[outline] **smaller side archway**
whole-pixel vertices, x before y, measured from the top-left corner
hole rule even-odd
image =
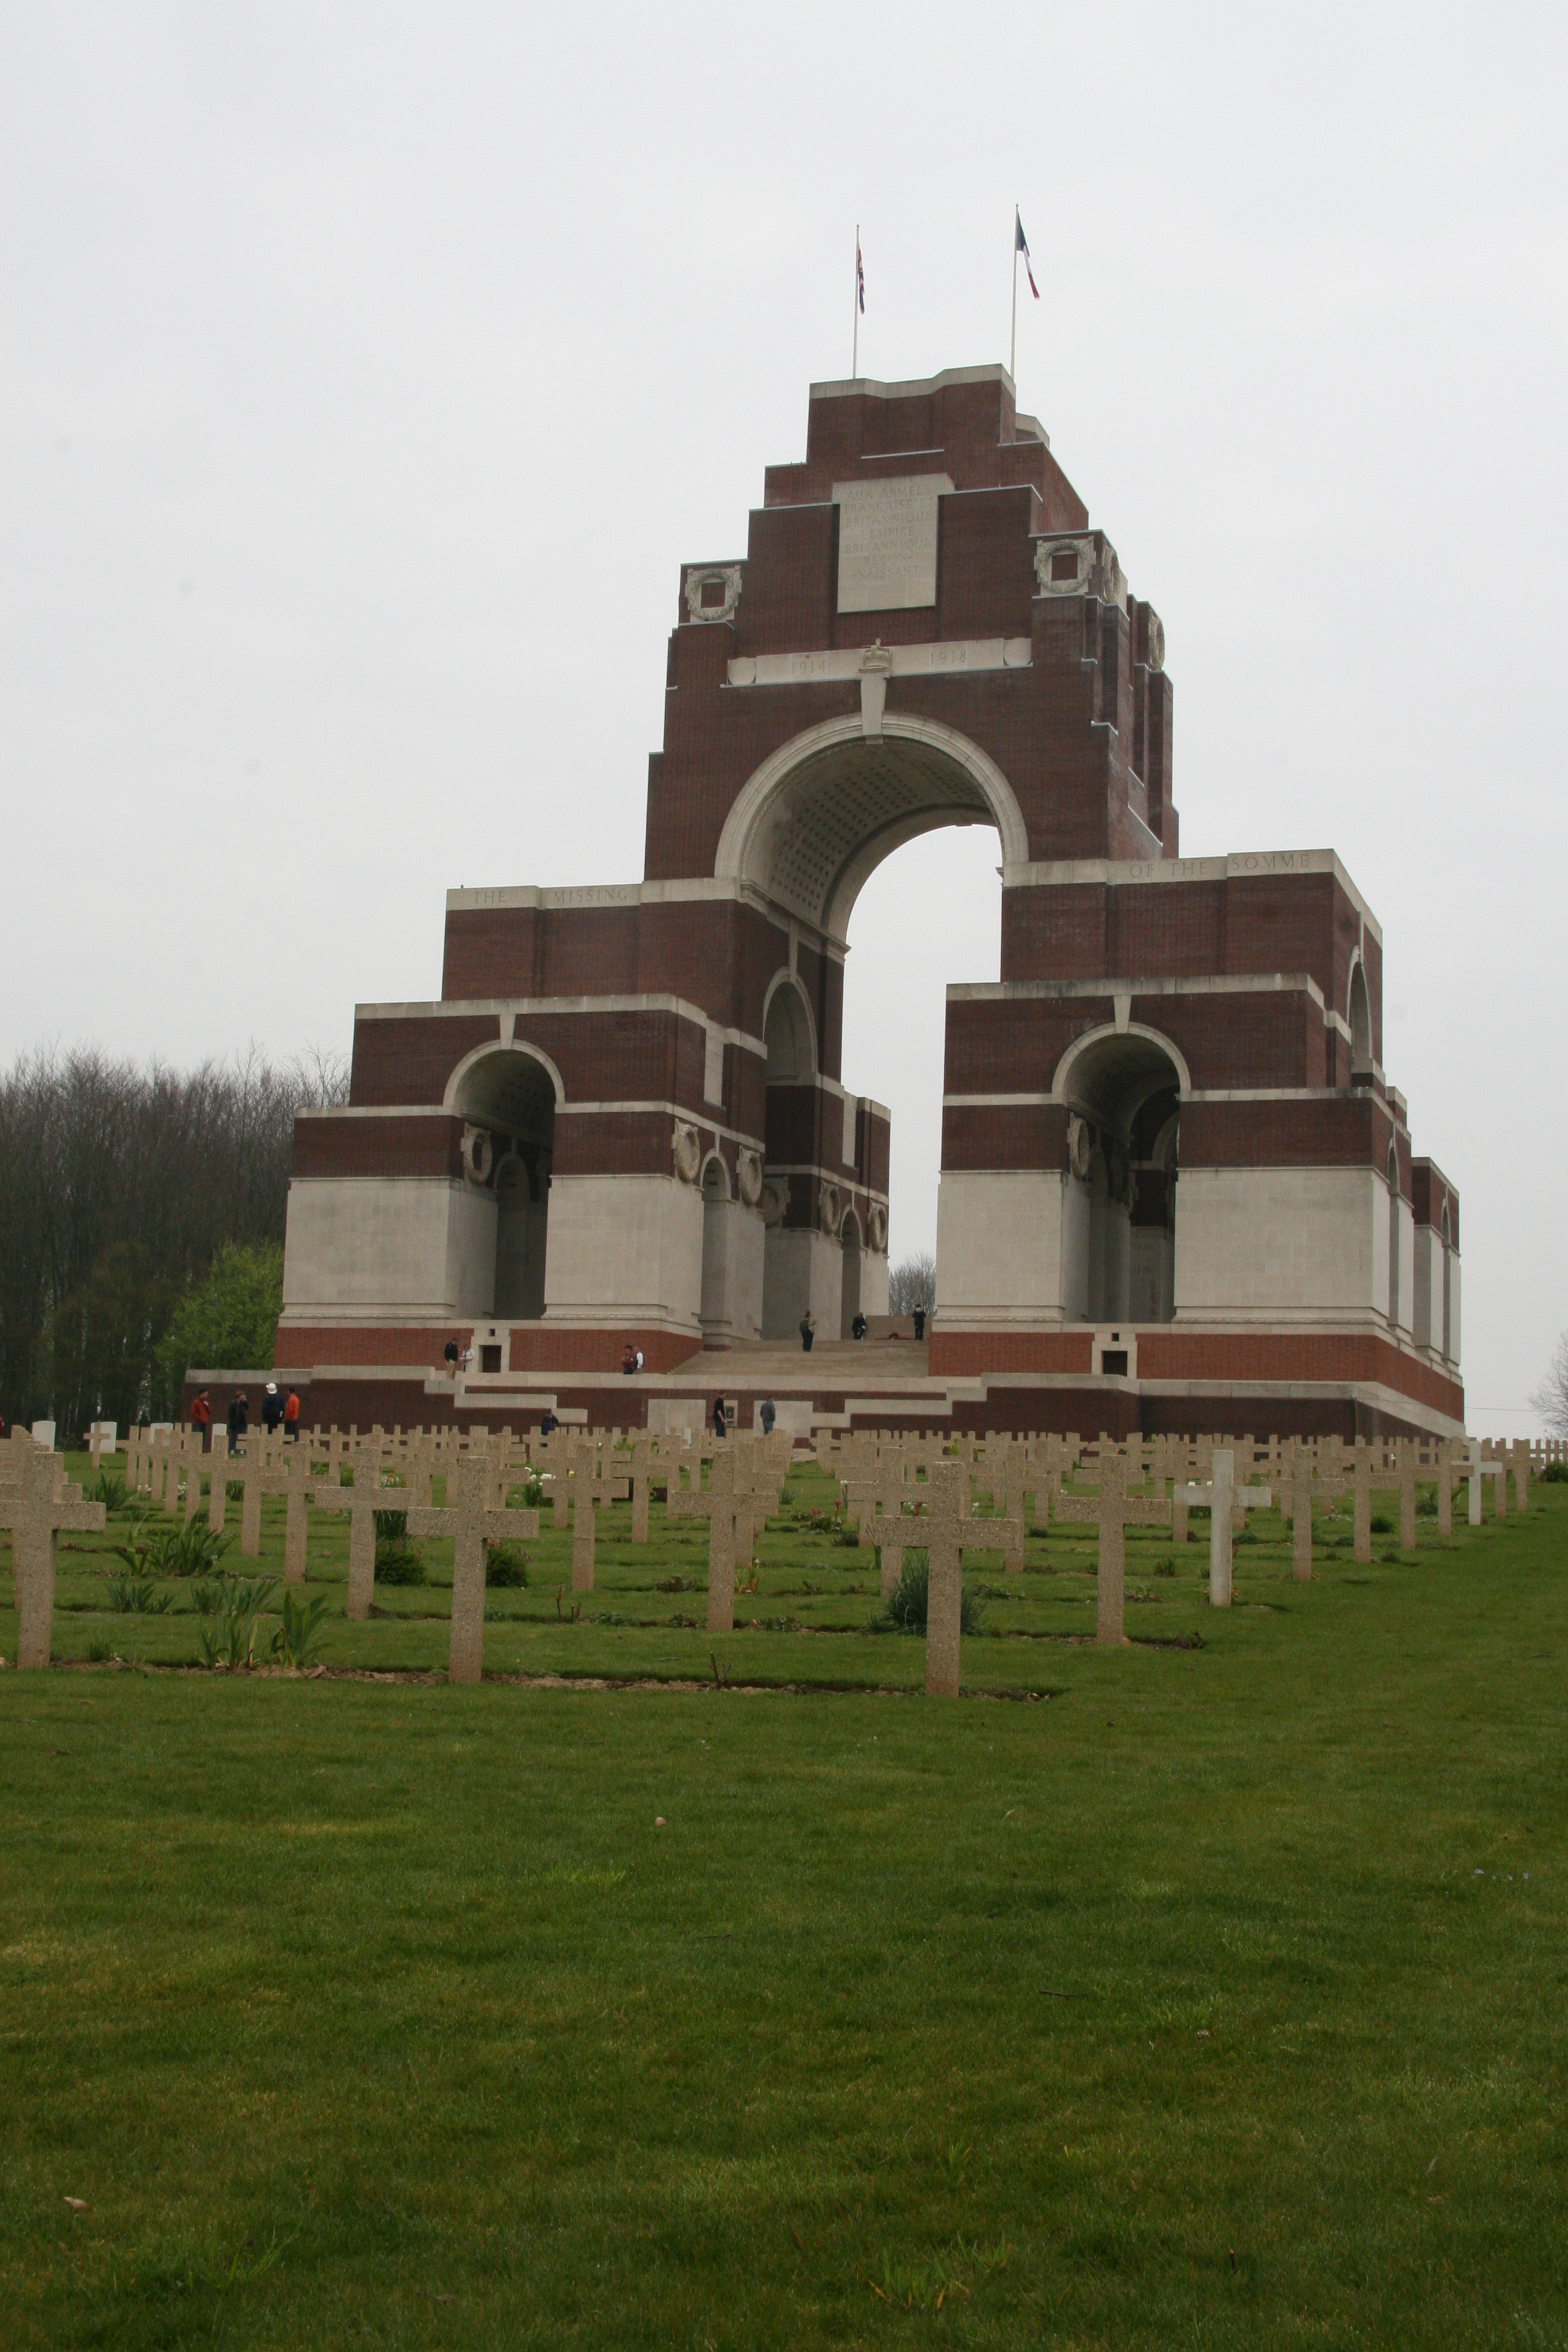
[[[1358,950],[1352,960],[1347,992],[1347,1021],[1351,1034],[1351,1058],[1352,1083],[1370,1081],[1373,1071],[1373,1054],[1370,996],[1363,961]]]
[[[815,1025],[806,994],[797,979],[787,971],[781,971],[771,983],[764,1003],[763,1034],[767,1060],[767,1084],[808,1084],[816,1078],[818,1064]]]
[[[1175,1314],[1175,1233],[1181,1099],[1191,1091],[1190,1072],[1178,1048],[1162,1034],[1138,1024],[1091,1031],[1070,1045],[1057,1067],[1051,1095],[1068,1109],[1062,1224],[1062,1302],[1068,1318],[1092,1322],[1169,1323]]]
[[[730,1321],[728,1293],[728,1211],[731,1196],[729,1175],[721,1154],[710,1151],[700,1171],[700,1187],[703,1206],[702,1251],[700,1312],[705,1339],[710,1343],[717,1337],[729,1336]]]
[[[858,1213],[851,1207],[844,1213],[839,1231],[842,1257],[840,1337],[846,1339],[852,1339],[854,1322],[861,1311],[862,1272],[864,1261],[864,1238]]]
[[[463,1119],[465,1185],[475,1218],[489,1231],[490,1278],[479,1287],[489,1294],[489,1314],[509,1320],[537,1320],[544,1311],[549,1202],[555,1111],[565,1094],[559,1070],[547,1055],[520,1042],[478,1048],[455,1067],[445,1092],[444,1108]]]

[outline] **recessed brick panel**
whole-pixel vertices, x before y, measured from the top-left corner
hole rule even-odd
[[[363,1118],[301,1115],[295,1118],[291,1174],[299,1179],[373,1176],[461,1177],[462,1120],[444,1115]]]

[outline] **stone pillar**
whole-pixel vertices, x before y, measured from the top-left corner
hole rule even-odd
[[[735,1515],[729,1496],[713,1496],[710,1508],[708,1599],[708,1630],[714,1633],[732,1632],[733,1624],[736,1542]]]
[[[227,1442],[226,1432],[215,1427],[211,1432],[208,1526],[215,1532],[221,1532],[225,1523]]]
[[[590,1472],[585,1457],[578,1465],[573,1481],[572,1526],[572,1588],[574,1592],[590,1592],[594,1588],[595,1543],[595,1507],[589,1488]]]
[[[962,1585],[962,1552],[935,1538],[928,1552],[928,1616],[926,1647],[926,1696],[958,1696],[960,1686]]]
[[[49,1664],[52,1645],[52,1617],[58,1559],[58,1535],[53,1528],[37,1524],[15,1528],[12,1537],[14,1580],[19,1621],[17,1665],[25,1669],[47,1668]]]
[[[356,1507],[350,1514],[350,1549],[346,1612],[350,1620],[363,1621],[369,1618],[374,1595],[375,1537],[374,1508]],[[361,1479],[371,1475],[361,1463],[355,1469],[356,1488]]]
[[[454,1545],[454,1557],[448,1678],[453,1683],[477,1684],[481,1680],[483,1628],[486,1584],[485,1547],[480,1536],[459,1524]]]
[[[1230,1448],[1215,1447],[1213,1454],[1210,1475],[1211,1495],[1210,1556],[1210,1606],[1226,1608],[1232,1604],[1234,1519],[1231,1497],[1234,1487],[1235,1455]]]

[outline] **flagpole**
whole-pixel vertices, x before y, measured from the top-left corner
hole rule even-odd
[[[852,381],[858,380],[858,336],[859,308],[859,286],[860,266],[858,237],[858,224],[857,224],[856,235],[854,287],[852,357]]]
[[[1012,289],[1012,313],[1009,373],[1016,384],[1016,268],[1018,247],[1018,209],[1016,204],[1016,224],[1013,251]]]

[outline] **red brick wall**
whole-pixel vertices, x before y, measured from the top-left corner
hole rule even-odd
[[[468,1054],[482,1044],[500,1041],[500,1023],[496,1015],[356,1019],[349,1098],[353,1106],[440,1104],[454,1066]]]
[[[299,1179],[368,1176],[461,1177],[461,1119],[442,1116],[356,1118],[314,1116],[305,1113],[296,1115],[290,1174]]]

